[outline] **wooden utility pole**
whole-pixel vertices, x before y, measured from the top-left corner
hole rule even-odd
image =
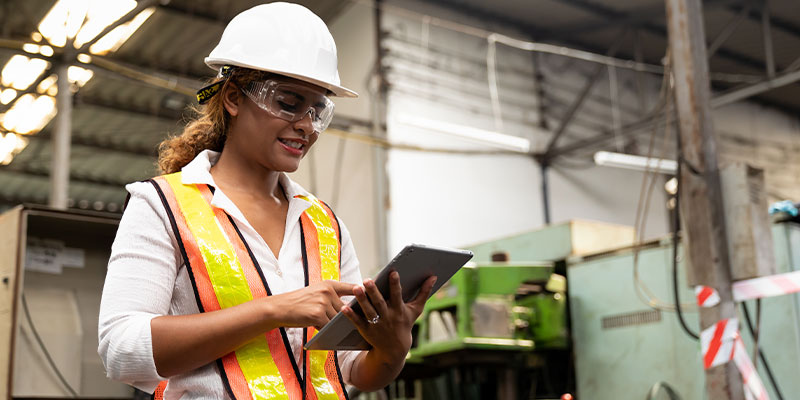
[[[686,163],[679,178],[681,211],[684,217],[685,235],[689,258],[688,280],[691,286],[702,284],[716,289],[719,293],[721,300],[717,306],[700,309],[700,325],[703,330],[723,319],[736,317],[735,305],[732,298],[731,277],[723,203],[717,157],[717,141],[713,127],[710,103],[710,89],[706,45],[703,23],[702,5],[700,0],[666,0],[666,12],[669,35],[669,44],[674,74],[674,88],[680,129],[682,158]],[[706,370],[706,384],[709,400],[729,399],[736,400],[744,399],[742,379],[733,362]]]

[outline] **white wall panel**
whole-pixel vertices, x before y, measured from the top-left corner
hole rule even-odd
[[[377,240],[375,222],[374,170],[372,160],[372,147],[356,141],[342,139],[329,133],[323,133],[292,178],[330,205],[339,218],[343,220],[351,234],[361,265],[362,274],[369,276],[378,267]],[[364,120],[369,120],[372,99],[366,85],[375,57],[375,41],[373,11],[371,7],[356,3],[343,12],[329,27],[336,41],[338,49],[340,77],[343,85],[358,92],[359,99],[336,99],[336,115]],[[337,157],[342,150],[341,167],[337,169]],[[337,176],[340,182],[338,192],[334,186]]]

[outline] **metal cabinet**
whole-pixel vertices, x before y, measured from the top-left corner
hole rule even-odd
[[[106,213],[62,211],[42,207],[19,206],[0,215],[0,314],[0,398],[61,398],[72,397],[57,375],[47,358],[51,359],[67,383],[83,398],[133,398],[133,389],[126,385],[108,380],[97,352],[97,326],[101,294],[111,247],[119,220],[119,215]]]
[[[578,396],[596,399],[645,398],[648,390],[657,382],[667,382],[685,399],[700,399],[704,397],[704,377],[700,355],[700,344],[682,332],[674,311],[657,309],[649,306],[637,294],[634,285],[634,250],[627,248],[594,256],[574,257],[568,260],[567,271]],[[760,343],[784,396],[800,392],[800,381],[794,376],[800,367],[800,302],[795,294],[762,299],[761,335]],[[639,278],[650,291],[666,303],[672,304],[672,241],[666,239],[649,243],[638,255]],[[784,222],[772,227],[778,273],[793,271],[800,267],[800,226]],[[677,264],[682,303],[694,303],[694,293],[685,283],[684,262]],[[698,318],[695,307],[686,307],[685,317],[691,329],[698,333]],[[740,329],[748,350],[752,349],[751,338],[740,312]],[[777,398],[764,372],[763,364],[759,362],[758,371],[772,398]],[[749,303],[752,316],[755,307]]]

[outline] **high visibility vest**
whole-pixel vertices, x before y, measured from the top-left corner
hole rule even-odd
[[[198,306],[201,312],[210,312],[234,306],[255,299],[272,295],[268,284],[249,246],[231,217],[223,210],[210,205],[214,189],[204,184],[183,185],[180,172],[151,179],[164,205],[191,280]],[[297,365],[284,328],[276,328],[254,339],[216,361],[225,387],[232,399],[345,400],[347,396],[335,351],[303,350],[303,372]],[[339,280],[341,243],[338,221],[328,206],[310,195],[297,197],[312,204],[300,217],[304,269],[306,286],[324,280]],[[317,333],[316,328],[308,327],[303,332],[304,344]]]

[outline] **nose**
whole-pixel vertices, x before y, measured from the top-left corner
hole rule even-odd
[[[311,107],[301,119],[295,121],[294,126],[296,130],[300,132],[305,136],[313,134],[315,130],[313,125],[314,111]]]

